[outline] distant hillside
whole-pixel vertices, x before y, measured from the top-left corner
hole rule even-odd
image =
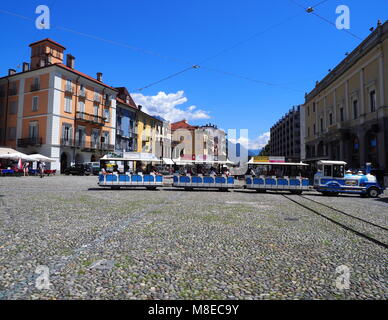
[[[248,152],[248,156],[255,156],[259,155],[259,154],[262,149],[249,149]]]

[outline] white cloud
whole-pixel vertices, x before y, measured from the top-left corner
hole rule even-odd
[[[139,93],[135,93],[131,94],[134,100],[138,105],[142,105],[145,112],[154,116],[159,116],[171,122],[175,122],[184,119],[188,120],[209,119],[210,117],[207,111],[199,109],[194,105],[192,105],[184,109],[180,106],[188,101],[184,94],[183,90],[173,93],[166,93],[161,91],[157,95],[151,96],[146,96]]]
[[[270,132],[266,132],[262,134],[254,139],[250,139],[249,144],[249,149],[260,149],[266,146],[270,138]]]
[[[243,146],[244,146],[248,145],[248,149],[251,150],[256,150],[265,147],[268,142],[270,138],[270,132],[265,132],[254,139],[250,139],[247,137],[241,137],[238,139],[231,139],[229,140],[233,143],[239,143]]]

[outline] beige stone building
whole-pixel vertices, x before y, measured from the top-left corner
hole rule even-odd
[[[388,21],[383,24],[379,24],[375,30],[354,50],[321,81],[317,83],[315,88],[305,96],[305,103],[302,107],[305,115],[305,161],[312,161],[320,159],[345,160],[351,168],[358,168],[364,166],[366,162],[371,162],[374,168],[384,170],[386,175],[388,174]]]

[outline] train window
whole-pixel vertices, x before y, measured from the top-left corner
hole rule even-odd
[[[332,166],[330,165],[325,165],[324,168],[324,176],[328,176],[328,177],[330,176],[331,178],[332,174]]]
[[[344,177],[344,166],[342,165],[334,165],[333,168],[333,177],[337,177],[342,178]]]

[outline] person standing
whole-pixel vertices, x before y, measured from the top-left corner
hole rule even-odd
[[[25,162],[23,165],[23,171],[24,177],[29,176],[29,162]]]
[[[43,178],[44,172],[44,163],[40,161],[38,164],[39,174],[40,172],[40,178]]]

